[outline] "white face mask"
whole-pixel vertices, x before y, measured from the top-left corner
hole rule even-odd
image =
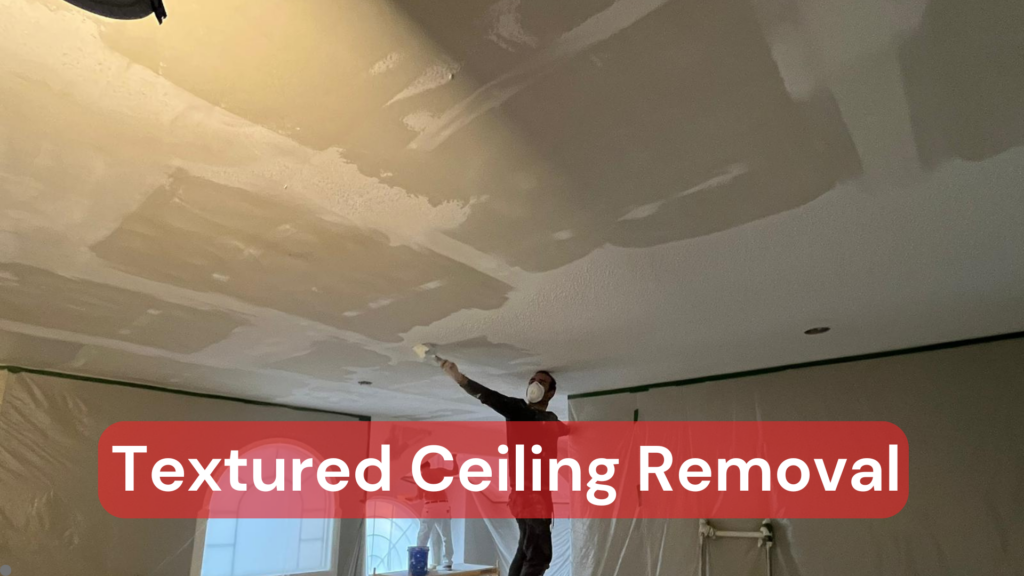
[[[526,397],[527,402],[532,404],[541,401],[545,394],[544,386],[536,382],[531,382],[528,386]]]

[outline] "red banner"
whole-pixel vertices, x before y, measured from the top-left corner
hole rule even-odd
[[[415,506],[380,506],[403,498],[415,502],[448,499],[453,517],[498,518],[550,515],[557,518],[881,518],[896,515],[906,503],[909,490],[908,439],[898,427],[888,422],[580,422],[566,423],[422,422],[123,422],[108,427],[99,441],[99,498],[108,512],[122,518],[286,518],[309,517],[362,518],[380,515],[416,515]]]

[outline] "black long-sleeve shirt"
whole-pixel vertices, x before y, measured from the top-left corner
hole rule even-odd
[[[550,518],[552,514],[552,502],[549,487],[549,467],[545,464],[549,459],[557,458],[557,438],[568,434],[568,426],[550,411],[533,409],[525,400],[504,395],[488,388],[472,380],[468,380],[461,388],[504,417],[508,423],[506,427],[507,433],[509,468],[509,485],[513,491],[508,504],[516,518]],[[524,445],[524,491],[515,491],[516,445]],[[532,491],[532,466],[535,459],[541,459],[541,490]],[[545,423],[542,427],[514,425],[518,422],[539,422]],[[531,450],[533,445],[541,445],[541,455],[534,455]]]

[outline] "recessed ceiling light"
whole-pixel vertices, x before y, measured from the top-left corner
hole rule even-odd
[[[372,382],[370,381],[362,380],[357,382],[360,385],[369,386],[367,385],[372,385]]]
[[[815,327],[804,331],[804,334],[809,335],[817,335],[825,333],[830,331],[830,327],[824,326],[819,327]]]

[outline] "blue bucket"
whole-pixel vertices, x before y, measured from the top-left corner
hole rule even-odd
[[[425,546],[410,546],[408,549],[409,564],[408,571],[409,576],[425,576],[429,573],[428,566],[429,547]]]

